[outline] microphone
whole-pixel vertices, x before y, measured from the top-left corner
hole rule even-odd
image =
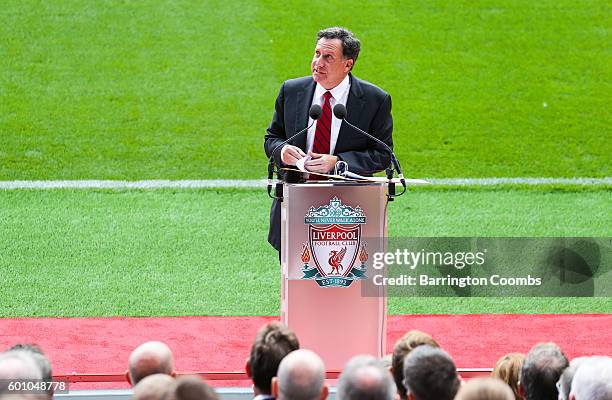
[[[315,122],[319,119],[322,114],[322,110],[321,106],[317,104],[313,104],[309,110],[309,116],[313,121],[310,125],[293,135],[276,146],[270,154],[268,165],[268,195],[272,198],[282,199],[282,188],[277,187],[276,190],[275,196],[271,196],[271,190],[273,182],[274,166],[274,157],[277,150],[281,148],[292,140],[299,135],[310,129]],[[280,189],[281,195],[278,194]]]
[[[404,192],[400,193],[400,195],[404,193],[406,189],[405,179],[401,170],[400,164],[395,155],[393,151],[386,143],[352,124],[346,119],[347,114],[347,110],[344,105],[339,103],[333,107],[333,112],[336,117],[344,122],[349,126],[355,130],[361,133],[372,140],[382,145],[389,153],[391,157],[391,162],[397,171],[401,183],[404,189]],[[390,181],[392,178],[392,174],[388,169],[387,177]]]

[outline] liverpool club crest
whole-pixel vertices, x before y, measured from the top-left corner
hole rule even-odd
[[[303,264],[302,271],[304,275],[301,279],[313,279],[322,287],[348,287],[356,279],[366,279],[368,253],[361,237],[362,225],[366,223],[366,215],[359,206],[355,208],[344,204],[335,196],[329,203],[317,208],[311,206],[306,215],[304,221],[308,226],[309,241],[303,244],[301,259]]]

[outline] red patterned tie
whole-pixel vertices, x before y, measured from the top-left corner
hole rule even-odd
[[[328,91],[324,93],[324,102],[322,108],[322,115],[317,121],[313,147],[313,153],[330,154],[331,125],[331,117],[332,113],[330,103],[331,93]]]

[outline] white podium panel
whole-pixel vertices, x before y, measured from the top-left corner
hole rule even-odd
[[[381,183],[320,182],[300,184],[284,184],[284,197],[281,214],[281,320],[297,333],[302,347],[312,349],[322,357],[328,370],[341,370],[350,357],[359,354],[368,354],[381,357],[386,353],[386,322],[387,302],[383,291],[376,297],[363,297],[361,291],[362,281],[372,273],[371,252],[385,249],[385,240],[387,232],[386,200],[386,186]]]

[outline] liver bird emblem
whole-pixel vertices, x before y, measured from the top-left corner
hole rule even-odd
[[[346,253],[347,249],[348,248],[344,247],[339,251],[334,250],[330,251],[330,256],[328,262],[329,264],[332,268],[330,274],[334,274],[334,269],[339,276],[340,272],[344,269],[341,263]]]

